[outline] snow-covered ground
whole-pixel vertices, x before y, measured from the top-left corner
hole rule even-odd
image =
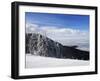
[[[58,67],[67,66],[80,66],[89,65],[89,61],[78,60],[68,59],[61,59],[49,57],[36,56],[28,54],[26,54],[26,68],[35,68],[48,67],[56,67],[60,66]]]

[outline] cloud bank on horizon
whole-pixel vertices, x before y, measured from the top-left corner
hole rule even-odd
[[[89,17],[87,16],[81,16],[83,17],[79,16],[68,15],[58,14],[60,15],[54,14],[48,14],[44,13],[46,14],[30,13],[26,13],[26,33],[39,33],[43,35],[45,35],[49,38],[60,43],[64,45],[68,45],[71,46],[76,45],[80,46],[77,48],[84,50],[88,50],[89,52]],[[67,21],[67,23],[64,22]],[[68,26],[67,24],[68,22]],[[75,19],[76,18],[78,19]]]

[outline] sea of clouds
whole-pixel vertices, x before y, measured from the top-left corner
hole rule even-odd
[[[84,30],[72,29],[69,27],[63,27],[49,26],[40,26],[37,24],[33,24],[27,23],[26,26],[26,33],[39,33],[46,36],[51,39],[60,43],[64,45],[70,46],[77,45],[78,47],[78,49],[86,50],[89,51],[89,31]]]

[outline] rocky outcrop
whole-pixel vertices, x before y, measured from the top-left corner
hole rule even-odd
[[[52,40],[49,38],[40,34],[32,33],[27,33],[26,36],[26,54],[30,53],[30,54],[42,56],[48,57],[63,58],[77,59],[84,60],[89,60],[89,52],[87,51],[83,51],[75,48],[78,46],[64,46],[61,44]]]

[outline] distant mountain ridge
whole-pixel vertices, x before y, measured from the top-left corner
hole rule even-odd
[[[65,58],[76,59],[85,60],[89,60],[89,52],[87,51],[83,51],[75,48],[78,46],[64,46],[61,44],[55,41],[54,41],[51,39],[47,37],[37,33],[26,33],[26,41],[25,39],[26,43],[26,54],[29,53],[35,55],[43,56],[48,57],[63,58],[67,59]]]

